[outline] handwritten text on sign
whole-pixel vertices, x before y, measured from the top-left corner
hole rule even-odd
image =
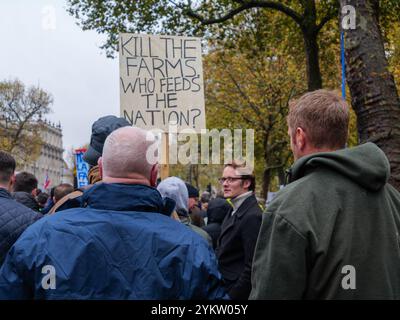
[[[179,130],[190,128],[199,131],[205,127],[204,97],[201,52],[201,43],[199,38],[170,36],[159,36],[132,34],[121,34],[119,39],[120,79],[121,115],[135,126],[147,129],[161,129],[167,132],[169,125],[177,126]]]

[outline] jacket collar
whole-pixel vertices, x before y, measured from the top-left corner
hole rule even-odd
[[[82,207],[86,207],[95,209],[115,211],[130,211],[153,212],[161,213],[167,215],[171,214],[175,204],[171,205],[174,200],[167,198],[163,199],[157,189],[144,185],[116,184],[98,183],[83,193],[81,200]]]
[[[320,168],[328,169],[348,178],[362,187],[369,190],[376,191],[380,190],[388,182],[390,175],[390,164],[384,152],[373,143],[369,142],[355,147],[347,148],[329,152],[318,152],[300,158],[293,164],[289,178],[289,183],[299,179]]]
[[[254,204],[254,203],[257,204],[257,200],[253,192],[252,194],[247,197],[241,204],[240,206],[236,211],[234,215],[235,217],[236,215],[238,219],[239,218],[246,212],[248,208]]]
[[[5,198],[13,199],[12,198],[12,197],[10,193],[4,188],[0,187],[0,197]]]
[[[20,202],[24,201],[23,202],[30,205],[29,207],[38,207],[38,204],[32,194],[28,193],[29,192],[17,191],[19,192],[14,192],[11,194],[14,199]]]
[[[252,195],[253,193],[253,191],[249,191],[247,192],[242,194],[236,197],[231,199],[231,200],[233,207],[233,211],[237,211],[246,199]]]

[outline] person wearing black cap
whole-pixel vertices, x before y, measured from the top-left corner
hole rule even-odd
[[[189,183],[185,183],[188,191],[189,197],[189,214],[193,225],[194,225],[201,228],[205,225],[203,216],[199,207],[198,206],[199,190],[190,184]]]
[[[118,117],[112,115],[108,115],[100,118],[92,124],[92,131],[91,138],[89,146],[87,150],[83,156],[83,160],[87,162],[91,167],[88,174],[89,183],[93,184],[101,180],[98,167],[98,160],[101,156],[103,151],[104,143],[109,134],[121,127],[130,126],[130,123],[126,119]]]
[[[98,160],[102,155],[104,144],[107,137],[114,131],[122,127],[130,126],[129,122],[123,118],[120,118],[113,115],[109,115],[100,118],[93,123],[92,128],[92,132],[89,146],[82,159],[90,165],[88,176],[89,185],[81,189],[87,189],[96,183],[102,180],[98,164]],[[49,211],[50,214],[60,211],[73,208],[80,206],[80,197],[84,190],[79,189],[68,194],[59,200]]]

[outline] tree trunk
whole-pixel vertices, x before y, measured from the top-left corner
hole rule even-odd
[[[268,163],[269,161],[270,148],[269,143],[269,132],[266,130],[264,130],[264,139],[263,143],[264,151],[264,163],[265,167],[263,172],[262,189],[262,195],[265,200],[266,200],[268,195],[269,187],[271,176],[271,174]]]
[[[266,168],[263,173],[263,180],[262,191],[262,195],[265,200],[267,200],[268,193],[270,181],[271,175],[271,170],[268,168]]]
[[[319,63],[319,49],[317,40],[318,34],[309,28],[302,30],[304,42],[306,59],[306,67],[308,86],[308,91],[314,91],[322,88],[322,81],[320,68]]]
[[[284,167],[282,166],[277,169],[278,172],[279,186],[285,185],[285,174]]]
[[[199,188],[199,166],[200,165],[197,164],[193,165],[194,176],[195,186],[198,190]]]
[[[369,141],[376,143],[385,153],[389,159],[391,166],[391,177],[390,182],[396,189],[400,191],[400,102],[393,76],[388,69],[388,64],[385,54],[383,41],[377,18],[378,15],[376,1],[366,0],[340,0],[341,8],[346,5],[353,5],[356,11],[356,29],[344,30],[345,40],[345,52],[347,68],[347,81],[351,94],[353,107],[357,116],[357,122],[359,137],[361,143]]]

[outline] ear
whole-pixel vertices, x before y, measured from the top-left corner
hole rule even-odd
[[[34,198],[35,196],[36,198],[37,194],[38,189],[36,188],[32,190],[31,194]]]
[[[103,169],[102,158],[101,156],[98,160],[98,164],[99,170],[100,178],[103,179]]]
[[[8,185],[8,191],[11,192],[13,191],[13,188],[15,184],[16,178],[15,173],[13,173],[10,178]]]
[[[249,188],[251,184],[251,181],[247,179],[243,180],[243,182],[242,186],[245,190],[246,188],[248,192],[249,190]]]
[[[306,134],[304,130],[300,127],[298,127],[297,129],[296,127],[295,138],[294,143],[295,143],[298,149],[302,151],[305,148],[306,144]]]
[[[157,163],[153,165],[150,173],[150,185],[153,187],[155,187],[157,183],[158,171],[158,163]]]

